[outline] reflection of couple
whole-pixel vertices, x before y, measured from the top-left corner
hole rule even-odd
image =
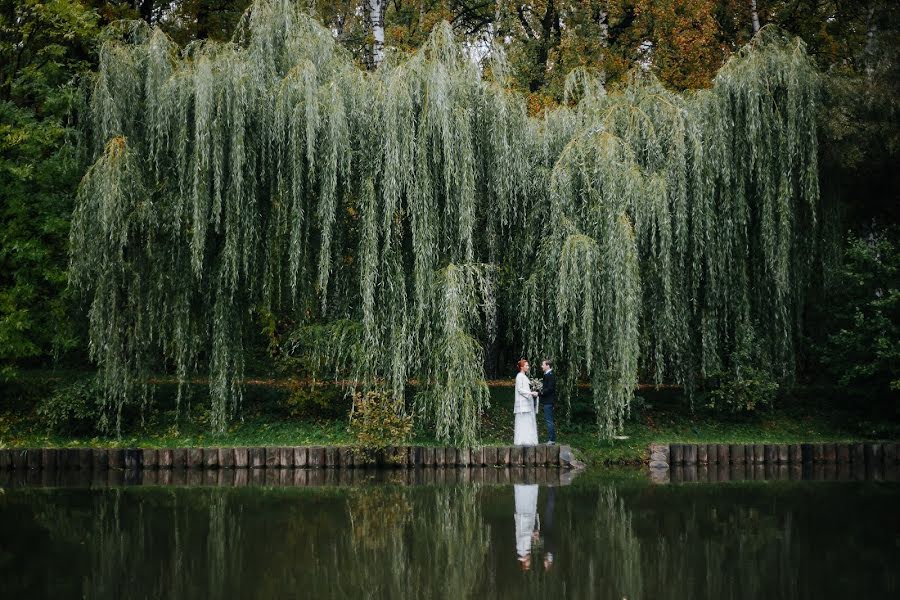
[[[544,374],[542,387],[540,392],[532,390],[527,374],[530,370],[530,366],[527,360],[523,359],[518,362],[519,372],[516,377],[514,411],[515,415],[514,444],[525,446],[538,444],[536,417],[538,397],[542,401],[548,433],[548,444],[555,444],[555,432],[553,418],[553,407],[556,397],[555,376],[552,371],[552,363],[548,360],[544,360],[541,365]]]
[[[554,561],[554,556],[550,539],[553,527],[553,515],[555,495],[555,488],[548,488],[548,496],[543,519],[545,535],[542,541],[541,536],[541,523],[537,513],[537,503],[539,486],[535,484],[527,485],[514,485],[515,506],[516,548],[518,560],[523,571],[530,570],[532,562],[532,554],[536,546],[543,545],[543,565],[545,570],[550,570]]]

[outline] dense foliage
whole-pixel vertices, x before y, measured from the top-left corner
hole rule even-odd
[[[67,239],[74,189],[83,172],[67,139],[69,131],[65,122],[75,96],[70,82],[78,73],[87,71],[99,31],[96,15],[74,0],[59,0],[52,2],[0,2],[0,380],[12,376],[22,361],[39,361],[51,355],[71,349],[78,344],[78,331],[71,320],[72,308],[64,294],[66,283]]]
[[[836,279],[829,305],[834,308],[826,340],[821,349],[821,355],[839,383],[844,386],[860,386],[872,391],[880,398],[888,397],[891,390],[900,390],[900,249],[895,231],[878,231],[867,237],[849,236],[845,259],[834,275]]]
[[[442,439],[473,440],[485,398],[483,346],[493,335],[499,309],[533,353],[567,358],[570,381],[581,374],[592,379],[601,432],[609,436],[620,428],[642,364],[658,382],[670,378],[686,385],[726,360],[736,339],[753,334],[763,340],[767,358],[789,377],[818,201],[816,117],[820,81],[800,42],[767,28],[723,68],[710,91],[679,97],[638,69],[623,92],[608,94],[590,72],[576,71],[566,88],[573,103],[531,119],[522,98],[504,91],[504,53],[494,50],[489,80],[464,53],[447,25],[437,26],[422,49],[405,59],[389,55],[375,72],[362,72],[326,29],[284,0],[260,0],[245,14],[231,43],[192,45],[181,51],[164,32],[135,21],[117,26],[101,49],[99,71],[90,90],[84,137],[94,161],[82,183],[73,217],[71,279],[90,296],[91,357],[98,362],[107,403],[119,409],[138,394],[159,354],[174,365],[180,380],[208,363],[215,430],[221,430],[239,405],[246,332],[252,312],[289,314],[296,323],[336,328],[315,354],[344,358],[326,361],[354,385],[384,387],[400,398],[410,378],[418,380],[416,408]]]
[[[353,105],[345,119],[351,150],[336,158],[316,147],[304,183],[315,186],[302,217],[309,230],[282,229],[269,238],[268,212],[246,240],[238,236],[243,275],[267,264],[265,300],[248,283],[233,304],[213,306],[220,294],[207,258],[222,255],[227,216],[203,224],[190,216],[191,260],[207,261],[201,279],[171,295],[186,271],[182,253],[153,298],[181,299],[180,309],[153,315],[163,322],[128,322],[126,314],[148,316],[149,271],[129,274],[140,294],[105,298],[103,309],[122,310],[101,335],[113,343],[89,348],[106,359],[107,417],[146,393],[141,375],[174,365],[181,376],[213,366],[216,429],[239,405],[241,363],[258,372],[265,345],[259,333],[260,321],[295,373],[386,386],[397,398],[411,378],[431,383],[413,388],[416,401],[407,407],[446,437],[472,431],[487,400],[482,372],[502,376],[523,351],[557,357],[566,384],[589,374],[605,431],[619,424],[634,379],[679,382],[723,391],[716,407],[758,405],[762,389],[789,389],[796,354],[803,375],[886,389],[898,325],[890,300],[880,250],[859,261],[861,243],[896,246],[900,139],[898,123],[900,6],[886,0],[757,0],[758,19],[800,36],[822,75],[824,106],[818,121],[818,159],[824,211],[790,213],[801,221],[760,220],[767,202],[759,189],[783,189],[784,182],[764,181],[752,148],[771,158],[796,124],[762,112],[729,131],[714,126],[753,94],[754,69],[766,77],[805,72],[781,63],[788,40],[765,27],[751,51],[741,50],[754,33],[748,3],[740,0],[542,0],[528,2],[458,0],[291,2],[328,28],[304,24],[291,35],[254,41],[247,18],[228,44],[250,0],[29,0],[0,2],[0,375],[15,378],[21,368],[85,364],[88,355],[87,314],[66,289],[69,226],[76,186],[84,171],[72,141],[83,112],[72,111],[79,75],[123,60],[150,77],[131,89],[111,87],[138,130],[146,126],[141,110],[157,125],[183,117],[183,128],[129,139],[112,154],[138,153],[125,163],[140,179],[128,184],[154,201],[122,216],[147,219],[125,245],[124,262],[137,265],[133,242],[177,238],[170,227],[160,239],[160,198],[172,189],[173,153],[150,169],[144,151],[154,134],[167,140],[153,151],[162,156],[178,137],[189,153],[198,121],[196,98],[210,107],[210,137],[194,148],[221,149],[203,156],[206,171],[195,177],[186,161],[177,197],[193,196],[194,181],[242,193],[261,179],[252,202],[283,211],[281,223],[291,223],[291,203],[272,193],[273,158],[298,154],[286,144],[305,142],[289,109],[337,81],[333,96]],[[261,87],[258,74],[310,51],[297,48],[247,71],[256,48],[302,38],[310,27],[325,45],[307,69]],[[419,185],[426,170],[436,191],[443,173],[464,173],[471,175],[450,180],[434,206],[417,205],[440,219],[417,229],[437,232],[430,252],[413,246],[410,183]],[[425,149],[402,145],[423,135],[386,126],[420,118],[430,104],[401,98],[436,88],[455,90],[448,123],[432,126]],[[608,185],[585,186],[577,171],[600,165],[626,189],[622,220],[593,221],[574,208],[605,204]],[[330,241],[330,261],[321,251],[322,170],[337,163]],[[558,277],[563,267],[571,274],[612,252],[623,259],[618,273],[589,268],[589,278]],[[302,122],[318,136],[333,109],[320,95]],[[261,245],[283,249],[304,238],[311,255],[258,260]],[[373,74],[373,30],[376,6],[383,24],[386,59]],[[438,144],[451,149],[469,134],[471,165],[443,160]],[[748,233],[725,250],[721,237],[741,232],[720,203],[747,214]],[[232,156],[232,116],[247,114],[245,148]],[[233,156],[244,156],[246,179],[233,189],[227,178]],[[472,261],[459,246],[470,224],[466,201],[474,204]],[[92,162],[106,142],[100,128],[83,147]],[[598,123],[623,142],[619,148],[585,132]],[[718,163],[739,167],[729,182],[702,170]],[[102,33],[102,26],[120,19],[142,19],[144,25]],[[219,81],[203,83],[200,71],[213,78],[229,60],[236,70]],[[159,328],[171,331],[135,345],[135,333]],[[390,323],[378,312],[386,305],[405,306]],[[220,91],[253,80],[244,98]],[[848,273],[872,283],[854,296]],[[459,301],[452,319],[436,319],[450,300]],[[397,161],[417,167],[413,174],[385,170]],[[182,324],[187,296],[193,330],[176,332]],[[508,146],[517,157],[499,162],[491,152]],[[617,323],[602,320],[609,306],[619,306]],[[657,222],[665,197],[672,220]],[[485,144],[479,127],[496,123]],[[571,213],[542,224],[551,210]],[[392,221],[384,192],[397,201]],[[779,89],[804,90],[802,78]],[[786,226],[797,235],[785,252]],[[162,47],[142,54],[153,36]],[[742,275],[741,264],[767,267]],[[281,141],[260,152],[263,137]],[[753,346],[751,365],[740,352]],[[624,237],[633,228],[634,251]],[[604,164],[603,152],[622,166]],[[293,172],[277,185],[292,186]],[[469,119],[469,133],[455,127]],[[161,113],[181,103],[178,114]]]

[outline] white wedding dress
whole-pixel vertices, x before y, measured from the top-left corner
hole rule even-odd
[[[535,408],[535,400],[531,395],[529,380],[524,373],[520,372],[516,377],[514,414],[515,412],[514,445],[521,446],[537,445],[538,441]]]

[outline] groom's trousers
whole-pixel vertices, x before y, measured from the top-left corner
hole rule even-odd
[[[556,443],[555,430],[553,416],[553,408],[554,408],[552,404],[545,404],[543,407],[544,415],[548,433],[548,441]]]

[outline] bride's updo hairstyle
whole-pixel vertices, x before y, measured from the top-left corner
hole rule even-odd
[[[520,359],[517,364],[519,371],[521,371],[528,362],[526,359]]]

